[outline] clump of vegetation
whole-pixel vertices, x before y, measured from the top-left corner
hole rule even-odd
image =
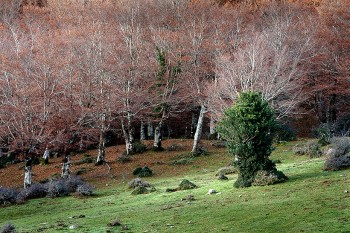
[[[56,197],[67,196],[69,193],[64,181],[65,180],[60,179],[58,180],[53,180],[49,181],[48,186],[47,197],[54,198]]]
[[[152,185],[146,181],[144,181],[139,178],[136,178],[134,179],[129,182],[128,183],[128,187],[129,189],[133,189],[137,187],[151,187]]]
[[[133,144],[134,154],[138,154],[143,153],[147,151],[147,146],[140,141],[137,141]]]
[[[197,185],[196,185],[190,181],[186,179],[184,179],[184,181],[183,179],[177,188],[168,188],[167,187],[166,192],[175,192],[181,190],[185,190],[197,188]]]
[[[149,167],[145,166],[146,167],[140,167],[136,168],[133,172],[133,175],[140,177],[149,177],[153,175],[153,173],[151,169]]]
[[[191,155],[195,157],[201,156],[202,155],[206,156],[209,155],[208,149],[205,147],[201,145],[199,146],[198,146],[195,152],[191,152]]]
[[[297,155],[306,155],[310,157],[308,158],[316,158],[321,157],[323,153],[322,152],[320,145],[317,141],[313,140],[312,141],[308,141],[308,142],[302,145],[295,145],[293,148],[293,152]]]
[[[17,202],[19,202],[20,203],[25,201],[26,200],[31,199],[42,198],[47,196],[48,187],[47,184],[41,183],[35,183],[30,186],[30,187],[26,189],[22,189],[20,193],[18,194],[17,198]]]
[[[334,137],[336,138],[332,138],[331,142],[327,155],[328,156],[324,166],[325,171],[326,170],[332,170],[332,171],[344,169],[350,167],[350,138],[344,137]]]
[[[217,128],[218,133],[227,141],[227,146],[230,153],[237,158],[235,165],[238,169],[239,173],[238,178],[235,183],[235,187],[246,187],[250,186],[254,183],[256,175],[263,171],[269,173],[276,174],[277,170],[275,165],[269,158],[270,155],[273,149],[272,144],[276,127],[276,122],[274,112],[266,101],[263,100],[260,93],[252,92],[242,92],[239,96],[235,105],[227,110],[224,118],[219,124]],[[280,172],[279,180],[282,181],[286,180],[287,178],[284,174]]]
[[[175,160],[171,162],[170,161],[170,165],[185,165],[193,163],[193,158],[189,157],[185,158],[183,158],[176,160]]]
[[[17,232],[15,226],[11,223],[6,223],[2,228],[0,232],[1,233],[15,233]]]
[[[80,185],[79,185],[76,190],[76,191],[79,195],[86,196],[91,196],[93,194],[94,190],[93,186],[87,183],[85,183]]]
[[[117,157],[117,161],[121,163],[125,163],[133,161],[132,160],[131,156],[126,154],[127,153],[123,153],[121,154]]]
[[[18,193],[18,191],[12,188],[10,188],[0,187],[0,205],[8,205],[16,202],[17,197]]]
[[[262,171],[258,171],[256,175],[252,184],[254,186],[263,186],[270,185],[283,182],[284,180],[285,182],[285,178],[284,174],[279,171],[275,170],[271,171],[260,170]]]
[[[332,131],[330,125],[325,123],[326,124],[322,124],[317,128],[314,131],[315,136],[318,138],[318,143],[322,145],[323,146],[330,144],[330,141],[332,137]]]

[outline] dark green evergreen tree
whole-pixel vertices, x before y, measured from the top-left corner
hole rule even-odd
[[[277,171],[274,163],[269,158],[273,149],[272,145],[276,122],[273,109],[269,106],[268,102],[264,101],[260,93],[252,92],[244,92],[239,95],[236,103],[225,112],[225,116],[218,125],[218,132],[227,142],[228,152],[236,157],[235,164],[240,172],[238,178],[235,183],[235,187],[247,187],[253,185],[260,185],[276,183],[288,179],[282,172]],[[256,176],[259,175],[258,181]]]

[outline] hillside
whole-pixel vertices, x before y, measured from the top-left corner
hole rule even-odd
[[[328,172],[322,171],[324,160],[320,158],[311,160],[304,156],[296,156],[290,151],[294,143],[289,143],[283,146],[279,145],[272,155],[272,159],[279,159],[282,163],[277,166],[291,179],[285,183],[271,186],[236,189],[231,186],[237,175],[228,175],[230,181],[219,181],[215,175],[217,168],[227,164],[230,160],[224,151],[210,148],[210,155],[196,158],[193,164],[172,166],[164,165],[160,166],[150,165],[156,176],[146,179],[156,187],[157,191],[149,194],[133,196],[127,187],[127,183],[131,176],[121,180],[122,171],[110,170],[115,178],[108,177],[86,178],[98,186],[95,197],[81,198],[74,196],[52,199],[48,198],[31,200],[22,205],[16,205],[2,208],[0,212],[0,226],[9,221],[15,225],[20,232],[70,232],[69,227],[74,225],[78,227],[73,232],[124,232],[121,226],[107,226],[111,222],[118,218],[122,224],[128,226],[128,232],[201,232],[205,229],[211,232],[344,232],[350,227],[349,218],[349,193],[350,183],[348,171]],[[132,167],[142,163],[143,159],[156,156],[160,161],[168,161],[175,155],[165,152],[158,155],[149,152],[134,157],[135,161],[128,165]],[[184,177],[199,185],[197,189],[169,193],[165,192],[166,188],[176,187]],[[207,195],[208,189],[215,189],[220,193],[216,195]],[[194,196],[194,200],[183,200],[190,194]],[[92,171],[97,174],[104,174],[99,172]]]

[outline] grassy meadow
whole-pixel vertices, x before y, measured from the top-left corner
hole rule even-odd
[[[133,196],[127,186],[128,179],[116,179],[112,181],[92,181],[97,187],[95,196],[84,198],[74,195],[56,199],[46,198],[30,200],[24,204],[0,208],[0,226],[12,221],[18,232],[192,232],[207,232],[350,232],[350,192],[350,174],[349,170],[330,172],[323,171],[324,158],[310,159],[305,156],[295,156],[291,149],[295,142],[278,145],[271,158],[282,162],[278,164],[278,169],[282,171],[290,178],[287,182],[271,186],[237,189],[232,186],[237,174],[228,175],[229,181],[219,181],[215,175],[217,169],[228,164],[231,159],[223,149],[209,148],[209,155],[195,158],[192,164],[166,166],[178,171],[172,175],[167,173],[167,169],[163,169],[162,173],[155,171],[154,177],[144,178],[158,189],[154,193]],[[169,193],[165,192],[166,188],[175,188],[185,178],[200,186],[196,189]],[[114,219],[119,219],[122,225],[127,225],[129,229],[124,229],[120,226],[108,226]],[[211,195],[207,195],[208,189],[214,189],[220,193]],[[148,152],[137,156],[153,156],[155,152]],[[190,201],[184,200],[189,195],[194,195],[194,200]],[[74,225],[77,229],[68,229]]]

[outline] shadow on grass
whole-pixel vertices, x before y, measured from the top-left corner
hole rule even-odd
[[[318,172],[302,173],[287,175],[289,179],[287,182],[306,181],[304,180],[313,179],[322,179],[330,175],[329,172],[324,171],[320,171]]]

